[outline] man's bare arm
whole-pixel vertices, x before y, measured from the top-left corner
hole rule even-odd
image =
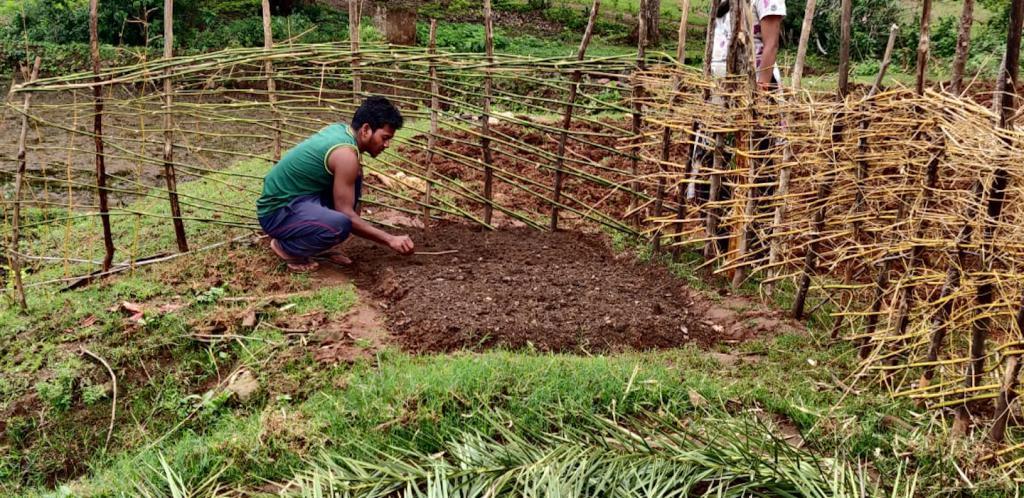
[[[759,68],[757,74],[757,81],[761,87],[765,87],[771,84],[779,46],[779,42],[781,27],[783,16],[779,15],[769,15],[760,20],[761,36],[763,44],[763,49]]]
[[[354,209],[355,197],[355,184],[359,174],[359,165],[357,152],[349,148],[336,148],[328,158],[328,166],[334,175],[332,192],[335,210],[345,214],[350,220],[352,224],[352,232],[356,235],[389,247],[399,253],[408,254],[412,252],[414,248],[412,241],[408,236],[395,236],[375,227],[361,218],[358,212]]]

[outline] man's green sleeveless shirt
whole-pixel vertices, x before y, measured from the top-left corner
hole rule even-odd
[[[288,151],[265,177],[261,196],[257,201],[257,215],[262,217],[286,205],[295,197],[328,191],[333,187],[333,176],[327,165],[329,155],[338,147],[350,147],[358,151],[355,139],[350,126],[343,124],[333,124],[326,127]]]

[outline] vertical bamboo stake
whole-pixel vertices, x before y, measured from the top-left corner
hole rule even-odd
[[[571,75],[568,99],[563,117],[562,128],[559,138],[558,151],[556,157],[554,185],[554,192],[550,225],[550,230],[555,232],[558,228],[558,217],[564,171],[563,170],[567,138],[571,127],[571,121],[582,72],[576,68]],[[592,36],[601,0],[594,0],[583,37],[575,60],[580,61],[584,59],[586,50]]]
[[[930,327],[930,343],[926,361],[931,362],[937,361],[948,330],[948,319],[953,309],[953,300],[948,298],[960,287],[961,273],[966,261],[967,250],[966,245],[973,234],[974,228],[974,220],[977,214],[977,206],[981,204],[984,193],[983,184],[980,177],[974,181],[972,189],[974,202],[968,205],[964,224],[956,237],[954,247],[945,280],[937,301],[942,303],[932,321]],[[929,386],[936,370],[934,365],[926,365],[919,381],[919,387],[923,388]]]
[[[32,92],[26,92],[24,96],[22,111],[21,128],[18,143],[17,158],[18,162],[15,183],[14,203],[11,224],[11,248],[9,256],[9,265],[14,280],[18,303],[23,313],[27,310],[27,302],[22,278],[19,249],[20,230],[20,213],[22,190],[27,163],[27,148],[26,144],[29,125],[28,113],[30,106]],[[26,81],[31,82],[37,79],[41,63],[41,57],[37,56]]]
[[[1012,355],[1007,358],[1006,368],[1001,385],[1000,395],[996,398],[996,404],[995,419],[989,437],[992,442],[997,443],[1001,443],[1004,441],[1007,422],[1009,418],[1011,405],[1016,400],[1018,395],[1016,391],[1019,384],[1018,378],[1022,367],[1019,355]]]
[[[484,168],[484,181],[483,194],[486,201],[484,208],[484,223],[490,226],[492,217],[493,203],[493,169],[492,165],[493,161],[490,145],[490,133],[489,124],[491,112],[491,103],[493,91],[493,83],[491,73],[494,61],[493,54],[493,25],[491,0],[484,0],[485,48],[487,64],[485,71],[485,95],[483,105],[481,145]]]
[[[687,39],[688,17],[690,6],[690,0],[680,0],[679,4],[680,14],[680,22],[677,34],[677,49],[676,54],[678,62],[681,66],[685,66],[685,48]]]
[[[1016,390],[1019,384],[1018,378],[1022,366],[1019,355],[1014,354],[1007,357],[1007,363],[1002,382],[1000,394],[996,399],[995,418],[989,436],[990,440],[995,443],[1002,443],[1005,437],[1005,431],[1011,406],[1018,396]],[[1018,338],[1024,338],[1024,301],[1018,309],[1015,322],[1017,329]]]
[[[775,234],[780,229],[785,219],[787,204],[787,198],[791,176],[791,168],[789,164],[792,159],[792,148],[788,143],[784,146],[782,164],[779,175],[777,194],[779,203],[774,212],[771,232],[772,236],[770,243],[768,263],[769,273],[775,275],[781,273],[781,269],[776,268],[783,249],[783,239]],[[816,0],[808,0],[805,7],[805,11],[801,29],[796,60],[793,69],[791,79],[792,87],[795,93],[799,93],[801,89],[802,79],[810,33],[813,25],[813,18],[816,7]]]
[[[173,162],[173,117],[172,113],[173,87],[171,76],[171,68],[166,68],[163,82],[164,98],[164,147],[163,151],[164,169],[177,245],[180,252],[185,252],[189,251],[176,186],[176,177]],[[164,0],[164,40],[163,55],[166,61],[173,57],[173,8],[174,0]]]
[[[273,160],[278,161],[281,157],[281,131],[282,123],[280,115],[276,105],[276,90],[275,81],[273,77],[273,65],[270,57],[270,53],[273,48],[273,37],[271,23],[271,17],[270,4],[269,0],[262,0],[262,9],[264,41],[264,48],[267,53],[267,57],[264,62],[264,68],[267,78],[267,89],[269,102],[272,113],[274,117],[274,145]]]
[[[93,70],[95,77],[93,88],[94,104],[94,130],[95,162],[97,189],[105,249],[105,254],[102,265],[102,271],[105,272],[110,269],[113,260],[115,249],[113,243],[109,214],[108,194],[106,186],[107,175],[105,165],[104,146],[102,125],[104,100],[101,87],[99,42],[98,35],[98,0],[90,0],[90,48]]]
[[[932,195],[938,182],[938,171],[941,160],[945,155],[945,139],[940,134],[940,144],[937,150],[929,161],[926,168],[925,182],[922,186],[920,194],[922,210],[927,210]],[[895,335],[899,337],[903,336],[909,321],[909,315],[914,302],[913,285],[901,285],[897,301],[898,305],[897,313],[894,322]],[[913,244],[905,272],[912,275],[924,253],[924,247],[920,244]],[[924,235],[924,222],[921,222],[911,240],[921,240]]]
[[[351,64],[353,100],[353,104],[356,108],[360,103],[362,90],[361,89],[361,77],[358,71],[359,65],[360,15],[359,0],[349,0],[349,30],[351,53],[352,60]]]
[[[719,256],[719,247],[718,232],[720,217],[720,207],[715,205],[718,202],[722,185],[722,174],[724,163],[724,152],[725,138],[722,133],[717,133],[715,139],[715,147],[713,155],[713,170],[710,176],[710,182],[706,216],[706,239],[704,251],[704,259],[711,259]],[[735,74],[738,56],[737,40],[739,40],[742,29],[742,16],[738,15],[741,3],[737,0],[728,0],[730,4],[732,27],[727,63],[727,75]]]
[[[807,0],[799,41],[797,55],[791,76],[792,86],[795,91],[799,91],[801,87],[801,83],[809,40],[816,6],[816,0]]]
[[[969,51],[971,29],[973,22],[973,14],[974,0],[963,0],[962,10],[956,50],[952,66],[952,74],[950,84],[950,92],[956,96],[962,91],[963,75]]]
[[[1004,51],[999,67],[999,76],[997,77],[995,91],[994,91],[991,103],[991,108],[994,114],[999,115],[1002,105],[1002,94],[1006,91],[1007,83],[1006,69],[1007,65],[1006,54]]]
[[[841,41],[840,50],[838,90],[840,98],[845,98],[849,92],[850,43],[851,39],[852,23],[852,1],[848,0],[844,0],[841,5]],[[931,0],[925,0],[927,3]]]
[[[711,79],[711,62],[714,39],[714,31],[716,20],[716,14],[721,0],[711,0],[709,7],[708,21],[705,34],[705,51],[703,55],[702,68],[704,79]],[[682,240],[686,210],[687,193],[689,186],[685,182],[679,185],[678,195],[677,218],[675,240],[676,246],[673,251],[674,256],[678,255],[679,244]],[[692,128],[692,134],[695,140],[687,140],[685,166],[685,178],[689,178],[696,167],[693,163],[693,154],[696,140],[699,133],[700,126],[698,121],[694,121]],[[705,88],[702,95],[705,103],[711,99],[711,88]],[[697,175],[693,174],[694,181]]]
[[[983,258],[986,274],[992,275],[994,265],[994,232],[1004,204],[1004,198],[1009,182],[1008,172],[1002,167],[995,171],[989,195],[989,202],[987,208],[988,222],[984,228]],[[1012,0],[1007,38],[1005,77],[1007,88],[1015,89],[1018,82],[1022,29],[1024,29],[1024,0]],[[983,312],[973,321],[970,360],[965,377],[965,386],[969,388],[978,385],[984,372],[985,352],[985,343],[988,335],[991,318]],[[996,405],[998,411],[1001,402],[1015,396],[1016,377],[1020,367],[1018,358],[1008,362],[1007,371]],[[1002,92],[999,128],[1006,128],[1010,117],[1014,115],[1015,109],[1016,91]],[[977,287],[976,309],[983,310],[991,304],[994,287],[991,276]],[[965,400],[957,409],[954,429],[961,434],[965,434],[970,425],[970,404]],[[1008,146],[1012,146],[1005,137]],[[1008,410],[1008,406],[1001,411]]]
[[[74,209],[74,196],[72,170],[72,166],[73,150],[75,150],[75,139],[78,132],[78,91],[72,91],[72,117],[71,132],[67,141],[69,141],[65,164],[65,174],[67,189],[67,209],[70,214]],[[72,217],[68,216],[65,224],[65,228],[63,244],[62,248],[63,252],[64,277],[71,277],[69,257],[70,249],[69,251],[72,231]]]
[[[792,311],[794,318],[799,319],[803,318],[805,305],[811,278],[817,272],[818,240],[824,231],[827,206],[826,199],[831,193],[837,174],[835,169],[827,173],[820,186],[816,198],[817,210],[812,221],[812,240],[808,245]],[[841,38],[838,88],[837,92],[840,99],[845,99],[849,90],[848,82],[850,42],[852,27],[852,0],[843,0],[841,18]],[[844,126],[842,121],[837,119],[832,130],[833,144],[841,141]]]
[[[436,19],[430,19],[430,25],[428,47],[428,52],[430,56],[428,67],[428,73],[430,81],[431,94],[430,107],[430,133],[428,137],[427,172],[426,190],[423,211],[423,222],[425,227],[429,227],[430,221],[430,206],[432,202],[433,189],[432,174],[438,128],[439,90],[435,57],[436,53],[436,33],[437,23]]]
[[[868,178],[869,170],[869,165],[865,157],[867,153],[867,140],[865,136],[869,123],[869,119],[864,119],[859,123],[858,152],[856,179],[856,189],[853,208],[853,212],[860,212],[864,203],[863,182]],[[890,32],[880,68],[872,86],[867,95],[868,100],[878,92],[891,61],[894,45],[899,28],[896,23],[890,26]],[[852,232],[851,239],[858,244],[862,234],[861,221],[855,220],[852,224]],[[834,321],[831,336],[834,339],[838,337],[844,320],[841,315]],[[850,264],[844,277],[844,282],[848,282],[853,278],[854,266]],[[851,293],[850,301],[854,300]]]
[[[917,50],[916,73],[916,91],[918,95],[923,95],[925,83],[925,74],[929,55],[930,33],[930,25],[932,5],[932,0],[922,0],[922,7],[919,40]]]
[[[669,159],[671,146],[671,128],[667,125],[663,127],[661,142],[661,153],[659,167],[661,173],[659,177],[654,212],[654,217],[659,218],[662,214],[665,192],[666,180],[664,176],[666,172],[666,165]],[[686,27],[688,18],[689,0],[680,0],[680,9],[681,15],[677,38],[677,46],[676,57],[680,70],[684,65],[686,37]],[[671,84],[672,92],[668,102],[668,110],[671,111],[676,99],[677,94],[680,90],[680,80],[679,76],[674,76]],[[661,251],[661,224],[658,229],[654,233],[654,249],[656,253]]]
[[[737,135],[737,145],[746,144],[748,154],[736,154],[737,169],[747,168],[747,178],[746,199],[739,226],[735,234],[736,246],[736,261],[740,262],[732,271],[731,287],[738,288],[744,280],[749,263],[745,262],[754,230],[753,218],[757,208],[757,176],[758,160],[753,157],[755,143],[766,138],[761,137],[760,131],[752,129]],[[756,57],[753,45],[753,14],[746,3],[741,3],[738,13],[742,16],[742,24],[747,45],[745,47],[746,55],[743,59],[748,82],[748,96],[750,103],[747,111],[752,123],[759,123],[758,112],[756,107],[757,77]]]
[[[636,179],[638,175],[641,137],[642,112],[641,100],[643,96],[643,88],[639,73],[645,71],[645,48],[647,40],[647,30],[645,14],[647,0],[640,0],[638,33],[638,50],[636,66],[632,72],[633,83],[631,96],[633,101],[632,126],[634,149],[630,157],[631,171],[631,179],[630,183],[631,197],[628,212],[633,213],[634,221],[639,224],[640,216],[636,211],[639,200],[639,184]]]
[[[781,269],[776,268],[783,249],[783,239],[775,234],[780,229],[785,219],[787,204],[787,198],[791,176],[791,168],[789,164],[792,159],[792,148],[788,143],[784,146],[781,170],[779,174],[778,187],[776,192],[779,199],[779,203],[774,212],[771,232],[772,236],[770,243],[768,263],[769,273],[775,275],[780,273]],[[808,0],[806,4],[799,42],[797,55],[792,74],[792,87],[795,93],[800,93],[802,82],[802,77],[813,19],[816,7],[816,0]]]

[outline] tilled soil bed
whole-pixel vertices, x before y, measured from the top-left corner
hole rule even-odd
[[[616,257],[603,237],[572,232],[542,232],[526,229],[483,231],[463,225],[445,225],[424,229],[408,229],[419,252],[433,253],[451,251],[456,253],[401,256],[357,238],[346,249],[356,264],[349,271],[360,288],[369,289],[385,309],[387,325],[397,342],[410,351],[425,352],[503,348],[561,352],[604,352],[669,348],[695,342],[704,346],[721,340],[742,340],[765,331],[765,327],[727,327],[730,321],[750,318],[744,313],[712,313],[714,305],[660,267],[635,263],[631,256]]]

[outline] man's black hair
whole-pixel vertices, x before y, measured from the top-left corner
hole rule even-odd
[[[382,96],[373,96],[366,99],[356,111],[353,116],[351,124],[354,130],[360,129],[363,124],[368,124],[373,132],[386,125],[390,125],[395,130],[400,129],[403,125],[403,118],[397,108],[386,98]]]

